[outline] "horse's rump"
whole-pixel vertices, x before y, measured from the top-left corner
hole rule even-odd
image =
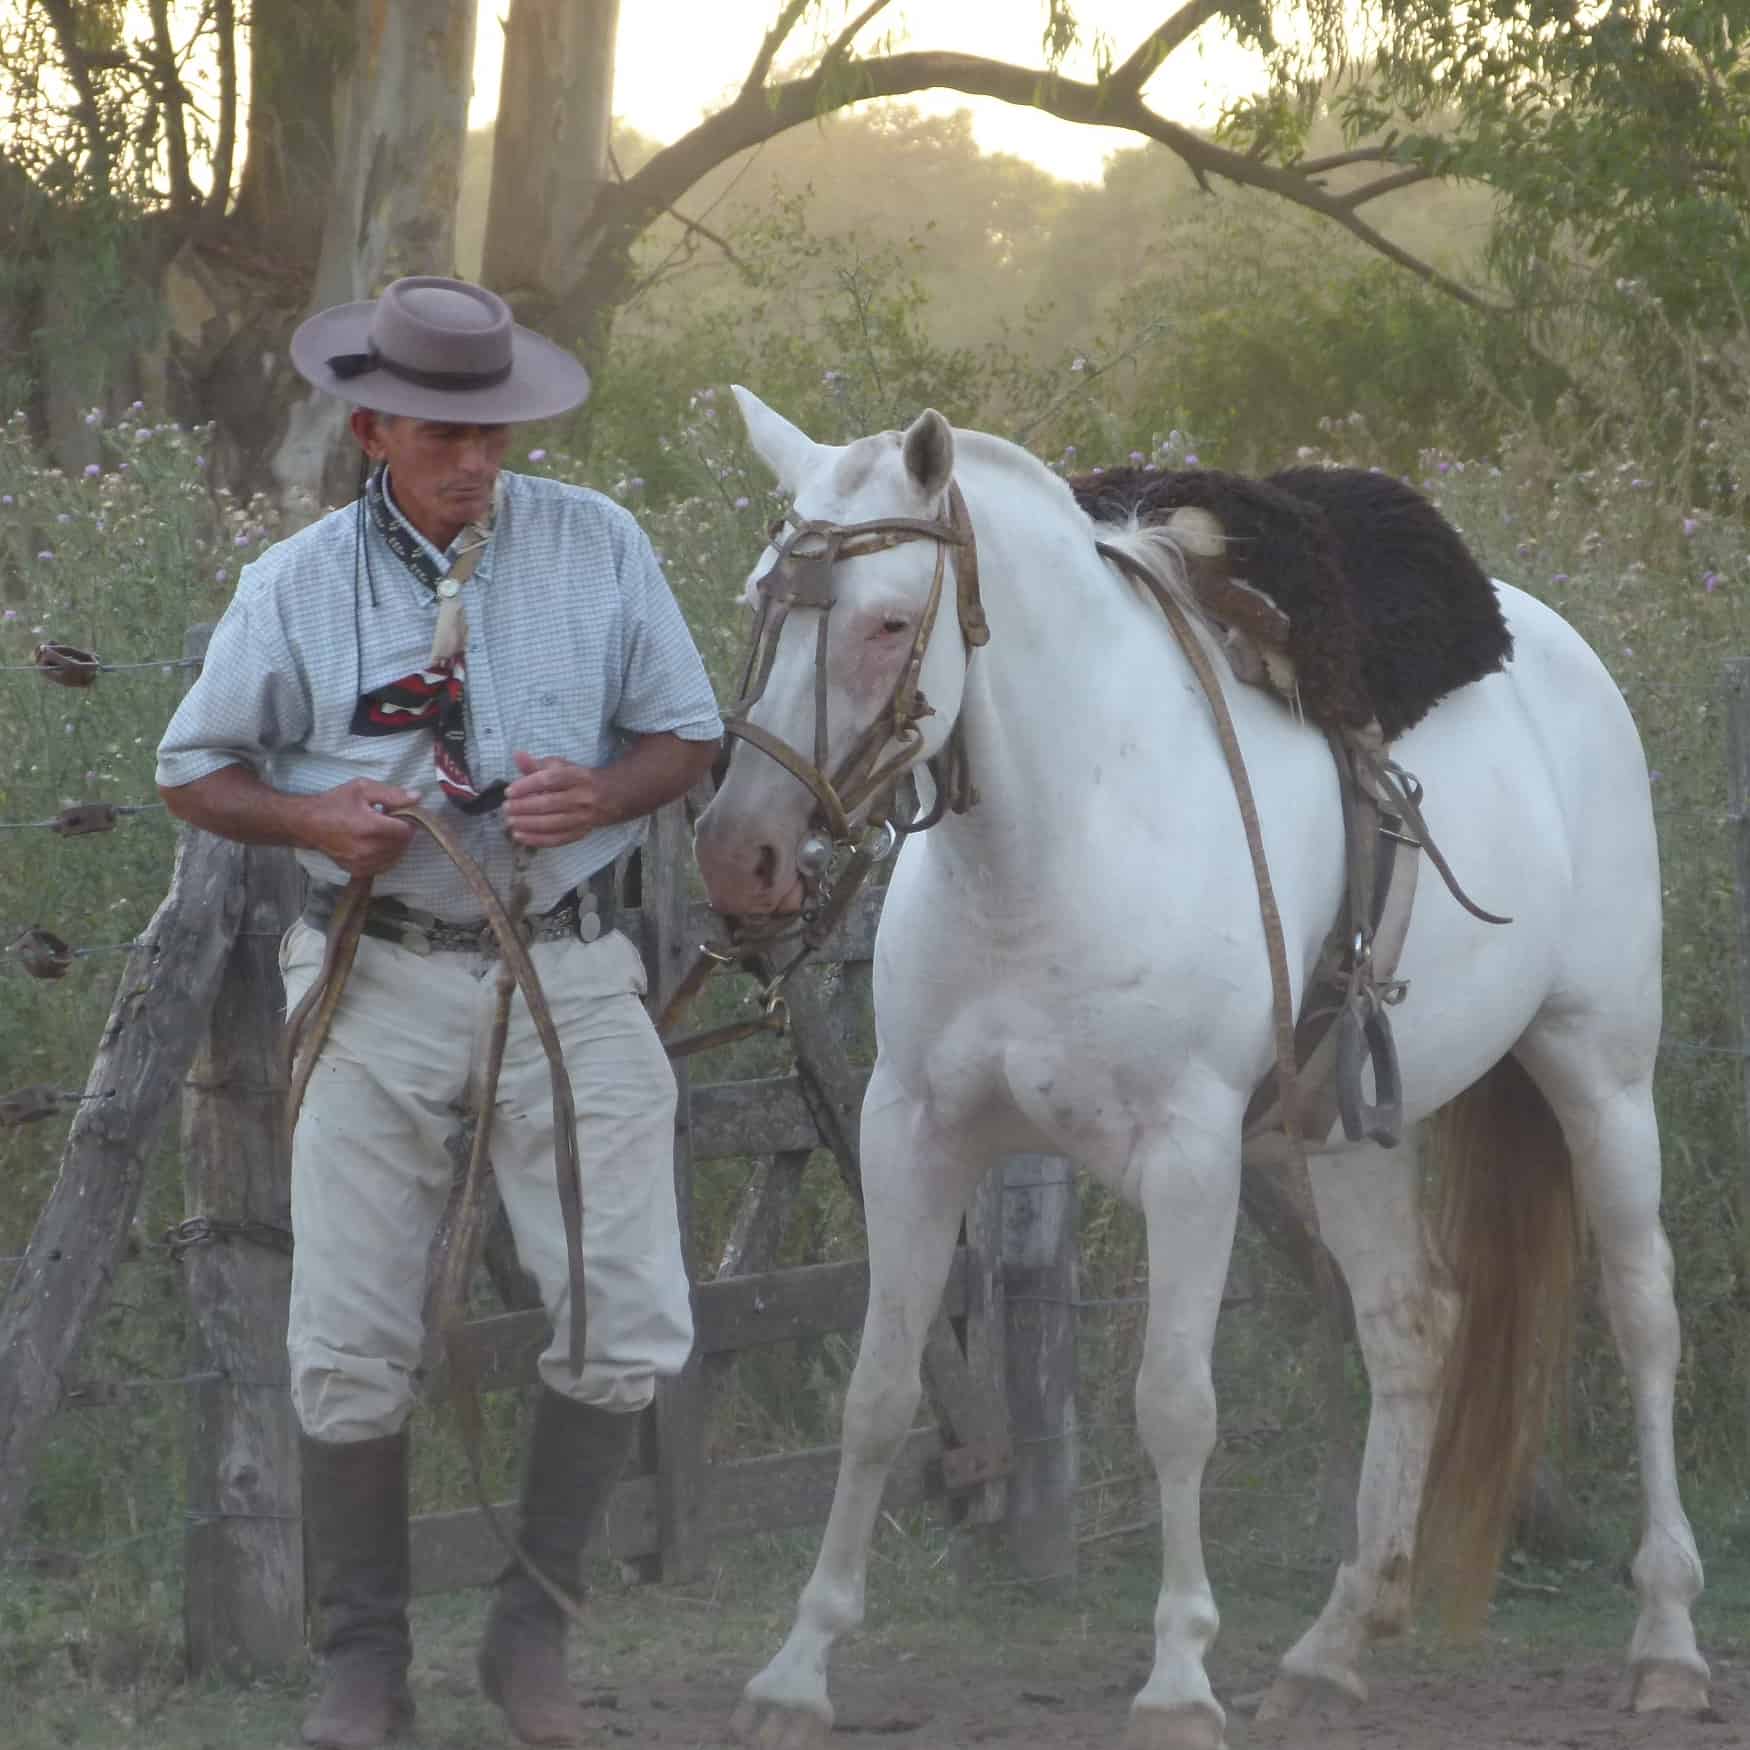
[[[1116,469],[1071,478],[1070,486],[1085,513],[1098,522],[1136,519],[1144,526],[1165,523],[1175,511],[1192,507],[1210,512],[1223,527],[1228,569],[1271,597],[1291,621],[1287,644],[1302,708],[1317,722],[1335,728],[1361,728],[1376,718],[1387,742],[1401,735],[1452,690],[1502,667],[1512,647],[1494,587],[1452,527],[1423,495],[1389,475],[1353,468],[1301,467],[1256,480],[1215,470]]]

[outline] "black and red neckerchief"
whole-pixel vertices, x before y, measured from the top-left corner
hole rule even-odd
[[[440,623],[432,657],[423,669],[360,695],[350,724],[351,732],[363,736],[391,735],[429,727],[434,730],[434,758],[439,784],[447,798],[464,814],[485,814],[501,806],[507,786],[506,779],[478,788],[470,773],[466,749],[465,677],[465,624],[460,617],[457,599],[491,533],[492,520],[467,525],[460,538],[462,548],[448,570],[442,569],[391,506],[384,485],[384,466],[371,472],[364,488],[366,509],[390,549],[440,602]]]

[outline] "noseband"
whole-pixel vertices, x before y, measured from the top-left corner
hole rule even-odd
[[[778,545],[777,559],[754,584],[760,601],[739,702],[724,718],[726,733],[759,749],[795,776],[816,799],[815,845],[805,845],[804,883],[815,884],[835,850],[853,843],[855,817],[867,807],[869,825],[882,829],[889,850],[893,838],[888,811],[894,789],[916,760],[923,740],[919,724],[933,713],[917,682],[941,603],[948,548],[959,549],[955,567],[958,619],[968,651],[986,644],[989,635],[979,591],[976,540],[960,487],[949,485],[946,519],[884,518],[848,525],[784,515],[791,529]],[[833,569],[841,561],[885,551],[914,540],[933,540],[937,545],[934,577],[901,674],[885,705],[833,771],[828,772],[827,653],[830,612],[835,604]],[[750,721],[748,713],[763,694],[775,661],[781,617],[773,614],[774,604],[818,610],[812,757]],[[937,818],[946,799],[946,787],[938,781]]]

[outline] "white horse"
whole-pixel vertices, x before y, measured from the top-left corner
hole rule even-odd
[[[752,443],[795,499],[795,516],[838,526],[941,517],[952,483],[970,510],[991,635],[972,651],[948,609],[923,630],[924,758],[960,723],[980,800],[904,846],[885,901],[874,961],[879,1055],[861,1116],[871,1281],[864,1335],[846,1401],[838,1485],[817,1563],[785,1646],[748,1685],[736,1721],[744,1741],[796,1750],[830,1733],[827,1664],[833,1641],[862,1620],[867,1552],[887,1473],[920,1399],[920,1357],[971,1190],[992,1159],[1017,1150],[1067,1155],[1141,1208],[1147,1224],[1151,1288],[1136,1419],[1159,1479],[1163,1551],[1152,1673],[1134,1701],[1126,1743],[1142,1750],[1210,1750],[1223,1744],[1224,1718],[1204,1666],[1219,1621],[1200,1546],[1199,1483],[1217,1431],[1210,1353],[1237,1214],[1243,1110],[1272,1063],[1272,994],[1252,868],[1209,706],[1157,606],[1106,560],[1065,484],[1019,447],[925,413],[906,431],[823,446],[738,388]],[[1398,972],[1410,985],[1395,1028],[1410,1124],[1450,1107],[1465,1113],[1448,1270],[1427,1247],[1415,1151],[1320,1139],[1310,1162],[1319,1222],[1350,1286],[1373,1393],[1353,1550],[1320,1617],[1284,1658],[1268,1707],[1287,1712],[1319,1692],[1362,1698],[1366,1644],[1405,1624],[1425,1476],[1470,1559],[1493,1567],[1510,1486],[1501,1479],[1522,1435],[1522,1363],[1552,1345],[1537,1292],[1564,1284],[1575,1198],[1596,1239],[1612,1326],[1633,1395],[1645,1513],[1633,1574],[1640,1605],[1629,1653],[1636,1707],[1703,1707],[1709,1678],[1690,1620],[1703,1575],[1675,1476],[1672,1415],[1679,1342],[1651,1086],[1660,1024],[1661,889],[1644,756],[1623,698],[1579,636],[1535,598],[1499,586],[1516,649],[1507,668],[1452,695],[1397,744],[1396,756],[1426,784],[1426,810],[1471,893],[1515,921],[1484,926],[1425,879]],[[815,748],[817,648],[825,669],[826,771],[880,718],[914,649],[942,552],[958,567],[964,552],[923,538],[834,549],[831,610],[791,605],[753,721],[771,742]],[[1327,742],[1258,689],[1229,685],[1231,708],[1251,774],[1299,997],[1344,891],[1342,821]],[[808,787],[757,747],[740,747],[697,832],[697,855],[716,909],[746,916],[795,906],[817,807]],[[1184,574],[1168,537],[1105,532],[1170,582]]]

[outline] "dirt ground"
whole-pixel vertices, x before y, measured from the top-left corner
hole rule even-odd
[[[1560,1747],[1564,1750],[1731,1750],[1750,1743],[1750,1715],[1736,1671],[1716,1675],[1715,1705],[1702,1715],[1635,1716],[1615,1706],[1619,1672],[1603,1663],[1569,1668],[1515,1664],[1484,1673],[1394,1676],[1380,1683],[1367,1707],[1346,1716],[1261,1725],[1236,1713],[1229,1715],[1229,1750],[1293,1745],[1314,1750],[1481,1750],[1496,1746]],[[1030,1676],[1030,1658],[1011,1671],[969,1673],[919,1658],[887,1671],[846,1670],[835,1684],[838,1720],[833,1743],[929,1747],[985,1745],[1011,1750],[1068,1750],[1077,1746],[1117,1747],[1134,1684],[1097,1676]],[[672,1750],[729,1744],[726,1728],[739,1682],[692,1679],[591,1691],[601,1741]],[[428,1716],[442,1706],[433,1696],[425,1703]]]
[[[1264,1725],[1251,1716],[1280,1655],[1322,1601],[1325,1579],[1302,1568],[1249,1566],[1217,1584],[1226,1620],[1210,1661],[1211,1678],[1229,1713],[1228,1750],[1507,1750],[1750,1750],[1750,1548],[1717,1567],[1697,1625],[1714,1673],[1713,1705],[1705,1714],[1638,1717],[1621,1710],[1622,1650],[1633,1622],[1634,1598],[1612,1562],[1541,1574],[1497,1607],[1480,1645],[1455,1649],[1430,1632],[1377,1651],[1369,1668],[1374,1694],[1362,1709]],[[838,1718],[832,1744],[915,1750],[987,1745],[1009,1750],[1119,1750],[1130,1701],[1149,1671],[1149,1619],[1158,1572],[1144,1550],[1121,1562],[1091,1563],[1073,1597],[1051,1601],[953,1581],[931,1553],[889,1538],[894,1558],[872,1570],[868,1627],[836,1651],[831,1682]],[[586,1628],[574,1638],[572,1674],[590,1707],[598,1750],[728,1750],[728,1724],[742,1686],[781,1643],[805,1566],[799,1551],[776,1562],[725,1568],[692,1588],[599,1586],[585,1605]],[[252,1685],[188,1682],[160,1660],[131,1660],[129,1637],[89,1619],[80,1658],[45,1638],[11,1650],[11,1691],[0,1743],[13,1750],[293,1750],[306,1700],[306,1673]],[[472,1669],[484,1598],[467,1593],[419,1601],[414,1613],[417,1750],[515,1750],[499,1715],[480,1698]]]
[[[1263,1725],[1251,1716],[1272,1678],[1287,1624],[1302,1625],[1304,1591],[1236,1607],[1211,1659],[1212,1680],[1229,1711],[1228,1750],[1491,1750],[1522,1745],[1561,1750],[1733,1750],[1750,1746],[1750,1647],[1734,1609],[1704,1646],[1714,1670],[1713,1704],[1706,1713],[1637,1716],[1623,1709],[1623,1665],[1598,1642],[1626,1638],[1633,1614],[1629,1592],[1594,1573],[1578,1577],[1576,1595],[1505,1610],[1479,1647],[1456,1651],[1435,1636],[1377,1650],[1372,1697],[1365,1706]],[[1144,1613],[1108,1592],[1073,1605],[945,1609],[935,1633],[910,1615],[872,1627],[835,1653],[831,1685],[838,1717],[832,1743],[924,1750],[986,1745],[1007,1750],[1118,1750],[1132,1697],[1147,1676],[1151,1647]],[[749,1660],[746,1618],[696,1625],[685,1652],[654,1663],[638,1632],[601,1652],[627,1672],[622,1682],[590,1684],[588,1648],[574,1664],[604,1746],[624,1743],[656,1750],[717,1750],[733,1743],[726,1728],[742,1685],[780,1640],[789,1615],[786,1599]],[[425,1746],[511,1746],[490,1713],[478,1710],[468,1662],[444,1660],[421,1681]],[[1135,1588],[1152,1589],[1152,1572],[1143,1572]]]

